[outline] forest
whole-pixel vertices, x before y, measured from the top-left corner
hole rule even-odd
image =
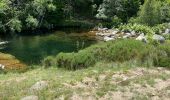
[[[169,100],[170,98],[170,25],[170,0],[0,0],[0,100]]]

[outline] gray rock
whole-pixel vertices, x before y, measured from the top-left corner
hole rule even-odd
[[[38,96],[32,95],[31,96],[27,96],[21,99],[22,100],[38,100]]]
[[[106,41],[116,40],[112,37],[105,36],[104,39],[104,41],[108,42]]]
[[[125,35],[131,36],[131,33],[125,33]]]
[[[108,28],[98,28],[98,31],[104,31],[108,30]]]
[[[152,38],[153,38],[153,40],[157,41],[162,43],[165,42],[165,38],[164,37],[160,35],[154,34]]]
[[[96,33],[97,36],[104,36],[104,33],[98,32],[100,33]]]
[[[111,33],[105,33],[104,36],[110,37],[115,36]]]
[[[36,83],[30,88],[30,91],[39,91],[44,89],[48,87],[48,83],[45,81],[41,81]]]
[[[124,33],[126,34],[122,37],[125,39],[126,38],[130,38],[132,36],[131,33]]]
[[[132,36],[136,36],[136,32],[134,31],[132,31],[131,34]]]
[[[129,38],[130,36],[129,35],[125,35],[124,37],[123,35],[123,39]]]
[[[112,35],[114,35],[118,33],[118,31],[112,31]]]
[[[166,32],[162,34],[166,34],[164,35],[169,34],[170,34],[170,29],[166,29],[165,31]]]
[[[147,42],[147,40],[144,34],[144,33],[140,34],[136,39],[137,40],[145,42]]]
[[[0,69],[5,69],[5,65],[0,64]]]

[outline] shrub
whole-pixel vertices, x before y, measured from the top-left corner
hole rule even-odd
[[[75,70],[75,69],[84,68],[94,65],[97,61],[105,60],[106,61],[121,61],[119,62],[127,61],[133,59],[142,59],[149,54],[151,54],[150,51],[150,50],[154,50],[150,48],[152,47],[146,46],[147,45],[139,41],[133,40],[119,40],[115,42],[111,41],[106,43],[100,43],[96,45],[90,47],[83,50],[81,50],[77,53],[60,53],[60,54],[56,56],[55,61],[56,62],[58,67],[63,67],[63,68]]]
[[[157,61],[158,59],[157,63],[154,64],[157,66],[166,67],[170,67],[170,42],[168,42],[164,44],[158,46],[158,48],[160,51],[159,55]]]
[[[55,59],[54,57],[50,56],[49,56],[45,58],[42,62],[43,67],[47,68],[51,66],[56,66]]]
[[[133,59],[145,60],[146,57],[150,57],[147,55],[149,55],[153,54],[154,50],[154,49],[151,45],[142,43],[142,42],[134,40],[120,40],[122,41],[118,41],[112,45],[111,45],[109,49],[107,49],[107,59],[113,61],[122,61],[120,62],[127,61]]]
[[[165,34],[167,35],[162,35],[164,36],[166,40],[170,40],[170,34]]]
[[[169,43],[161,44],[163,45],[158,45],[157,47],[150,44],[146,44],[142,42],[134,40],[129,39],[127,40],[119,40],[102,43],[97,44],[80,51],[76,53],[61,53],[56,56],[47,60],[46,61],[46,65],[49,66],[52,64],[55,66],[62,68],[71,69],[69,70],[74,70],[82,68],[86,68],[92,66],[97,62],[99,61],[118,62],[123,62],[132,60],[136,60],[142,63],[142,64],[145,63],[155,64],[157,66],[166,66],[166,67],[170,66],[170,47],[167,45],[170,45]]]
[[[94,57],[94,56],[89,53],[87,52],[89,51],[81,51],[78,53],[60,53],[56,58],[57,66],[59,67],[63,67],[67,69],[75,70],[76,69],[85,68],[94,64],[95,64],[95,60],[96,61]]]

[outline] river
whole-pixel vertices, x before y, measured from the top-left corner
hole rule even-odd
[[[46,34],[25,36],[18,35],[11,38],[6,38],[2,40],[9,41],[9,43],[2,47],[1,45],[0,53],[1,52],[10,54],[14,56],[21,61],[27,64],[37,64],[41,62],[41,60],[48,56],[56,56],[58,53],[63,52],[75,52],[79,50],[87,47],[97,42],[96,41],[94,38],[89,38],[85,36],[79,35],[85,33],[80,33],[70,32],[70,33],[62,31],[56,31],[51,33]]]

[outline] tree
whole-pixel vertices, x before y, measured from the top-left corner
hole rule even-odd
[[[15,32],[19,32],[23,30],[32,29],[34,29],[42,27],[47,21],[45,17],[49,14],[48,13],[55,11],[56,7],[53,3],[53,0],[0,0],[0,31],[1,33],[7,31]]]
[[[138,11],[141,4],[141,0],[104,0],[102,4],[100,6],[98,10],[98,14],[95,16],[100,19],[106,19],[111,18],[115,16],[116,16],[122,19],[124,21],[122,22],[127,22],[130,18],[131,17],[136,15]]]
[[[138,16],[136,20],[138,23],[145,24],[150,26],[154,26],[154,25],[169,21],[170,13],[170,6],[167,2],[166,0],[146,0],[144,4],[141,8],[139,12]]]

